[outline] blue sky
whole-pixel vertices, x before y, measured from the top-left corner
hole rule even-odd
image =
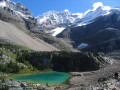
[[[104,6],[106,6],[115,7],[120,6],[120,0],[12,0],[10,1],[18,2],[20,1],[24,6],[28,7],[35,17],[36,16],[37,16],[48,11],[53,10],[58,11],[62,11],[66,9],[67,9],[71,12],[74,13],[81,12],[83,13],[89,9],[92,9],[93,7],[92,5],[96,2],[102,2]]]

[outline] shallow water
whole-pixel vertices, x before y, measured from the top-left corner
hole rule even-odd
[[[15,76],[14,75],[13,80],[20,81],[28,81],[33,82],[46,83],[54,84],[66,82],[66,80],[70,78],[71,76],[72,75],[62,72],[49,72],[45,73],[41,73],[33,74],[25,75]]]

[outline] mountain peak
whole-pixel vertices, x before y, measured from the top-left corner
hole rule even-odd
[[[17,15],[24,18],[28,19],[29,17],[33,17],[33,16],[27,7],[23,6],[21,2],[14,3],[13,1],[7,0],[0,0],[0,7],[3,7],[1,8],[6,7],[7,7],[14,11],[16,15]]]
[[[69,12],[69,10],[67,9],[65,9],[64,12]]]
[[[76,14],[76,15],[69,12],[70,11],[66,9],[63,11],[58,12],[56,11],[51,11],[44,13],[41,15],[37,17],[35,18],[37,18],[39,23],[41,24],[46,22],[51,22],[52,25],[60,24],[68,22],[66,23],[73,23],[75,19],[75,17],[79,14]],[[49,23],[47,23],[47,24],[48,24]]]

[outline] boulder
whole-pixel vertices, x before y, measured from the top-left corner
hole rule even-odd
[[[18,81],[14,81],[11,79],[5,81],[6,86],[11,87],[20,87],[21,83],[17,82]]]
[[[23,82],[19,85],[22,87],[27,87],[27,84],[24,82]]]

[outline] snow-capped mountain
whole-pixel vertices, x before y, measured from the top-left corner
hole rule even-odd
[[[0,7],[2,8],[6,8],[6,7],[12,10],[13,10],[14,13],[19,16],[27,19],[31,17],[33,17],[33,16],[27,7],[23,6],[21,3],[21,2],[14,3],[13,1],[7,0],[0,0]]]
[[[89,24],[95,21],[95,19],[101,16],[109,15],[115,13],[120,14],[120,8],[112,8],[108,6],[103,6],[103,4],[99,2],[94,4],[93,3],[93,8],[94,6],[93,10],[90,10],[90,9],[84,13],[83,17],[79,20],[74,23],[78,25],[76,26],[81,26]]]
[[[120,42],[120,9],[119,7],[115,8],[111,8],[107,6],[100,6],[92,10],[87,11],[83,16],[77,23],[76,21],[76,26],[71,27],[67,28],[62,32],[58,35],[55,37],[60,38],[67,39],[72,41],[74,47],[84,51],[101,52],[111,52],[116,50],[120,50],[120,46],[119,48]]]
[[[35,18],[37,18],[39,23],[42,24],[47,23],[49,20],[49,23],[53,25],[60,24],[68,23],[69,24],[73,23],[76,19],[80,18],[83,16],[80,14],[73,14],[66,9],[66,10],[58,12],[54,11],[51,11],[44,13],[41,15],[37,17]]]
[[[54,11],[51,11],[44,13],[41,15],[37,17],[36,17],[38,21],[39,27],[39,29],[43,31],[44,32],[51,34],[53,36],[55,36],[60,33],[66,28],[70,26],[74,26],[73,25],[77,27],[78,26],[83,26],[91,23],[95,21],[95,19],[101,16],[109,15],[113,13],[118,13],[119,15],[120,9],[120,8],[112,8],[108,6],[102,6],[104,5],[100,2],[95,3],[93,4],[93,8],[91,11],[90,9],[88,10],[84,13],[72,13],[67,10],[62,11],[58,12]]]
[[[55,36],[61,32],[67,27],[71,25],[72,25],[72,22],[73,24],[75,20],[82,18],[82,14],[80,13],[74,13],[74,14],[70,12],[66,9],[66,10],[58,12],[54,11],[51,11],[44,13],[41,15],[37,17],[36,17],[38,21],[40,30],[42,30],[47,33],[51,33],[54,37]]]

